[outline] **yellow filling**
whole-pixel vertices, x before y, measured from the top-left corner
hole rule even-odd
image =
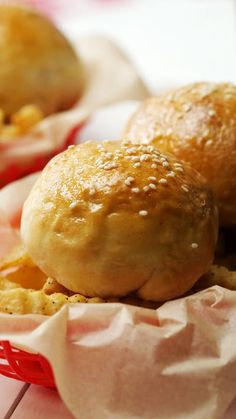
[[[44,116],[42,112],[38,106],[31,104],[22,107],[15,113],[10,117],[10,121],[6,121],[4,113],[2,109],[0,109],[0,140],[5,141],[13,139],[19,137],[24,134],[31,130],[34,126],[42,120]]]

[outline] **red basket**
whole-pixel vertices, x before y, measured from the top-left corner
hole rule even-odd
[[[12,378],[25,382],[55,388],[55,383],[52,368],[46,359],[41,354],[34,354],[15,348],[7,341],[0,340],[0,374]],[[76,136],[81,128],[84,126],[84,123],[80,123],[72,129],[65,142],[61,147],[53,151],[50,155],[42,156],[36,161],[32,162],[32,166],[25,171],[20,167],[8,167],[5,173],[1,172],[0,187],[9,182],[28,174],[42,169],[51,157],[67,148],[70,145],[75,143]]]
[[[69,145],[73,145],[75,143],[76,137],[81,128],[84,126],[84,122],[75,126],[70,132],[67,137],[65,141],[61,146],[49,153],[44,155],[43,154],[36,158],[32,160],[28,161],[28,163],[23,166],[16,163],[8,167],[0,172],[0,188],[11,182],[12,182],[29,174],[42,170],[49,160],[57,154],[65,150]]]
[[[0,341],[0,374],[12,378],[29,383],[40,385],[48,387],[55,388],[55,383],[52,369],[50,365],[46,359],[42,355],[29,353],[25,351],[18,349],[14,347],[7,341]]]

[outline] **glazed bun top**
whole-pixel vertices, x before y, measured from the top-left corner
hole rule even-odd
[[[124,296],[135,291],[141,298],[148,300],[161,301],[179,296],[189,289],[203,273],[207,271],[213,259],[217,232],[217,214],[211,192],[205,185],[201,176],[187,165],[151,146],[130,143],[124,140],[120,142],[88,143],[73,147],[53,158],[45,168],[32,190],[24,206],[21,227],[22,237],[28,252],[37,265],[48,275],[70,290],[89,296],[98,296],[106,298]]]
[[[64,110],[72,106],[80,96],[84,86],[84,72],[83,67],[70,44],[58,29],[47,18],[40,15],[30,9],[17,6],[0,5],[0,30],[1,34],[0,41],[0,107],[8,117],[25,105],[33,104],[38,106],[45,115]]]
[[[221,225],[236,226],[236,86],[230,84],[196,83],[173,91],[161,96],[146,100],[131,119],[125,133],[134,141],[138,138],[145,142],[154,142],[158,148],[176,155],[176,157],[191,163],[192,167],[199,171],[206,179],[213,190],[219,207]]]

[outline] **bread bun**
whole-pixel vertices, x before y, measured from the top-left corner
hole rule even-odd
[[[177,158],[187,161],[206,178],[213,190],[219,207],[220,224],[226,226],[236,226],[236,86],[229,84],[198,83],[172,91],[164,95],[146,100],[130,120],[125,134],[136,141],[138,137],[145,142],[154,142],[158,148],[175,154]]]
[[[6,116],[10,116],[25,105],[31,104],[38,105],[44,115],[50,114],[67,109],[75,103],[81,94],[84,82],[84,71],[82,65],[79,61],[72,47],[59,30],[46,18],[29,9],[15,6],[0,5],[0,30],[1,34],[0,41],[0,108],[5,112]]]
[[[210,190],[206,187],[200,175],[187,165],[179,162],[171,156],[162,154],[153,146],[146,146],[121,142],[87,143],[71,148],[52,159],[44,169],[24,205],[21,229],[23,241],[29,254],[36,264],[48,275],[70,290],[89,296],[97,296],[105,298],[123,296],[136,291],[139,297],[148,300],[161,301],[180,296],[188,290],[202,274],[208,270],[213,258],[217,232],[217,213]]]

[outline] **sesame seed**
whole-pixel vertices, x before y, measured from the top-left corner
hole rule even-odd
[[[75,148],[75,145],[70,145],[69,144],[68,149],[72,149]]]
[[[154,151],[154,147],[150,145],[147,147],[147,151],[152,152]]]
[[[203,132],[203,137],[207,137],[209,134],[209,130],[208,129]]]
[[[210,116],[213,116],[217,113],[212,109],[211,108],[208,112],[209,117]]]
[[[140,151],[143,151],[141,152],[145,153],[149,150],[148,149],[147,145],[141,145]]]
[[[128,182],[133,182],[135,179],[132,177],[130,176],[126,179],[130,181]]]
[[[207,140],[205,144],[207,147],[212,145],[213,144],[213,140],[211,139],[208,140],[208,142]]]
[[[147,154],[142,154],[140,158],[140,161],[143,162],[149,160],[149,155]]]
[[[182,167],[176,167],[175,170],[183,173],[184,171]]]
[[[151,176],[149,177],[148,178],[148,179],[154,182],[158,180],[157,179],[155,176]]]
[[[170,129],[167,129],[166,134],[168,136],[172,134],[173,132],[172,128],[168,128]]]
[[[156,163],[153,163],[151,166],[152,169],[156,169],[158,167]]]
[[[185,112],[189,112],[191,109],[192,108],[190,104],[189,103],[185,103],[184,105],[183,103],[183,109]]]
[[[196,243],[192,243],[191,246],[194,250],[195,249],[199,247],[200,246]]]
[[[144,217],[148,215],[148,211],[144,210],[140,210],[139,213],[140,216]]]
[[[130,176],[126,179],[125,180],[124,182],[126,186],[130,186],[131,184],[134,180],[134,178]]]
[[[149,190],[149,185],[148,187],[147,185],[143,187],[144,192],[150,191]]]
[[[69,208],[73,209],[74,208],[77,206],[77,202],[75,201],[71,202],[71,204],[69,206]]]
[[[96,193],[96,191],[93,187],[91,190],[90,188],[89,195],[92,196]]]
[[[137,187],[133,188],[130,190],[134,193],[139,193],[140,191],[141,190]]]
[[[165,160],[162,164],[163,167],[169,167],[169,163],[166,161]]]
[[[160,184],[166,184],[167,182],[167,180],[163,178],[162,177],[159,181]]]
[[[134,164],[133,167],[136,168],[141,166],[141,164],[142,163],[138,162]]]
[[[175,177],[176,176],[175,172],[171,171],[167,173],[166,176],[167,177]]]
[[[172,166],[177,167],[183,167],[181,163],[176,162],[172,164],[174,165]]]
[[[115,168],[119,167],[118,166],[116,163],[112,162],[109,162],[105,163],[103,167],[105,170],[109,170]]]
[[[151,183],[147,186],[150,186],[148,187],[154,190],[156,190],[156,188],[157,188],[155,184]]]
[[[108,152],[104,155],[108,158],[110,158],[114,155],[110,152]]]
[[[102,160],[100,159],[98,159],[94,162],[98,165],[102,164]]]
[[[138,156],[132,156],[132,160],[136,162],[140,161],[140,157]]]
[[[128,153],[126,154],[134,154],[136,152],[136,148],[134,147],[130,148],[127,148],[126,152]]]
[[[187,186],[186,185],[182,185],[181,188],[183,190],[186,192],[189,192],[189,190]]]

